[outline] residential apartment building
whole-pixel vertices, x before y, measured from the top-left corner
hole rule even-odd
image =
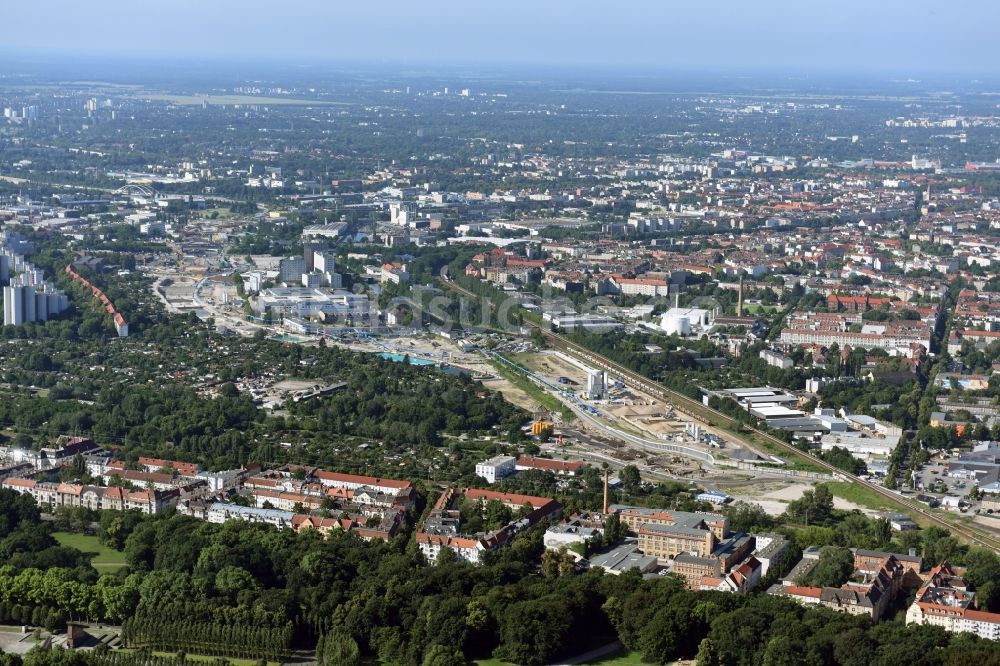
[[[930,350],[931,328],[922,320],[906,321],[862,322],[859,315],[795,312],[788,316],[787,323],[780,336],[780,343],[790,346],[809,345],[829,346],[836,344],[842,348],[849,346],[853,348],[883,349],[891,354],[911,357],[918,354],[918,349],[922,348],[924,354]],[[851,330],[852,326],[860,327],[860,330]]]
[[[266,471],[246,478],[242,484],[261,507],[265,501],[276,507],[292,511],[297,503],[306,508],[318,508],[327,498],[339,504],[347,503],[365,508],[408,508],[414,498],[414,488],[408,481],[339,473],[320,470],[313,471],[304,478],[297,478],[287,469]]]
[[[703,590],[743,594],[750,592],[756,587],[762,576],[762,565],[755,557],[751,556],[721,577],[701,577],[698,589]]]
[[[299,493],[282,492],[259,489],[251,490],[251,495],[255,502],[255,506],[259,508],[272,508],[285,511],[306,510],[317,510],[321,508],[323,503],[323,498],[312,495],[307,495]]]
[[[378,525],[369,528],[367,518],[362,515],[343,515],[339,517],[321,517],[305,514],[297,514],[293,516],[291,523],[291,529],[298,533],[311,529],[315,529],[326,538],[332,533],[338,530],[351,533],[366,541],[378,540],[389,541],[397,534],[405,519],[405,513],[401,508],[383,514]]]
[[[120,511],[135,510],[148,514],[159,514],[176,504],[180,494],[176,489],[166,491],[154,490],[132,491],[119,487],[104,487],[65,483],[49,483],[26,479],[9,478],[0,483],[1,487],[32,496],[38,505],[53,508],[61,506],[84,507],[94,510],[105,510]]]
[[[783,561],[791,543],[783,536],[776,534],[754,534],[754,548],[753,556],[761,563],[761,576],[766,576],[773,565],[777,564]]]
[[[789,597],[801,603],[821,605],[839,612],[869,617],[873,621],[878,621],[884,614],[892,600],[913,581],[912,573],[914,565],[919,569],[919,559],[910,559],[904,564],[893,554],[858,549],[854,553],[855,570],[850,580],[840,587],[820,587],[796,584],[797,579],[805,575],[797,572],[798,566],[783,581],[768,590],[769,594]],[[812,560],[813,568],[818,560]]]
[[[966,632],[973,633],[985,639],[996,640],[1000,639],[1000,613],[990,613],[975,609],[975,593],[960,574],[960,570],[944,562],[932,570],[926,581],[919,589],[913,603],[908,609],[906,615],[906,624],[927,624],[940,626],[950,632]]]
[[[336,488],[354,491],[363,488],[367,488],[383,494],[411,497],[414,491],[413,486],[409,481],[340,473],[321,470],[317,470],[311,476],[326,488]]]
[[[209,507],[205,519],[211,523],[221,524],[231,520],[268,524],[281,529],[290,528],[294,514],[289,511],[274,509],[265,509],[257,507],[248,507],[220,502],[216,502]]]
[[[415,538],[422,554],[430,562],[436,562],[442,550],[448,547],[461,560],[477,564],[483,552],[504,546],[520,532],[541,521],[557,519],[561,513],[561,505],[553,499],[468,488],[449,488],[439,498]],[[461,515],[457,507],[464,501],[478,502],[483,508],[488,502],[496,500],[514,513],[525,511],[524,515],[495,530],[482,534],[470,535],[462,533]]]
[[[770,366],[776,367],[782,369],[790,369],[795,366],[793,359],[779,352],[767,349],[765,349],[760,351],[759,356],[762,359]]]
[[[488,460],[476,464],[475,471],[476,475],[481,477],[491,484],[495,483],[498,480],[514,474],[516,470],[516,458],[509,456],[497,456]]]
[[[301,256],[285,257],[279,261],[279,281],[287,285],[291,285],[300,283],[304,272],[306,271],[306,259]]]
[[[669,295],[669,282],[663,279],[643,278],[621,278],[613,277],[611,279],[619,294],[631,296],[664,297]]]

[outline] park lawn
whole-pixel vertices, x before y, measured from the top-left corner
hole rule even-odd
[[[778,306],[770,306],[758,304],[747,304],[744,308],[748,313],[755,314],[762,312],[765,313],[772,313],[778,311]]]
[[[826,482],[825,484],[834,496],[871,509],[890,509],[903,510],[899,505],[886,499],[874,492],[862,486],[847,482],[837,481],[839,482]]]
[[[99,539],[95,536],[64,532],[56,532],[52,534],[61,545],[75,548],[83,552],[93,554],[90,564],[100,571],[114,571],[125,566],[126,562],[124,553],[109,548],[100,543]]]

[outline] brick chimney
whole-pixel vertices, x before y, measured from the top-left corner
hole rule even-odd
[[[603,514],[606,515],[609,513],[609,471],[605,469],[604,474],[603,497]]]

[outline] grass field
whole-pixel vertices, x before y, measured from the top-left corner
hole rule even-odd
[[[65,532],[55,532],[54,536],[61,545],[75,548],[81,551],[92,555],[91,564],[100,571],[113,571],[125,567],[125,558],[124,553],[111,549],[101,544],[96,536],[92,536]]]
[[[898,505],[882,497],[876,493],[862,486],[846,482],[828,482],[823,485],[826,485],[834,496],[871,509],[892,509],[903,510]]]
[[[494,368],[498,375],[506,379],[524,392],[543,407],[551,412],[561,413],[564,422],[569,422],[575,419],[575,414],[557,398],[543,389],[529,378],[490,358],[490,363]]]
[[[790,470],[796,470],[823,473],[829,473],[826,469],[806,458],[805,454],[797,455],[769,441],[757,436],[753,433],[742,433],[736,433],[739,437],[748,441],[752,444],[790,463],[784,468]],[[736,432],[734,428],[725,428],[731,432]]]

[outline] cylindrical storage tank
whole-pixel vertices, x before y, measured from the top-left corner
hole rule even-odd
[[[668,335],[675,334],[684,336],[690,334],[690,321],[687,316],[675,315],[664,316],[661,326]]]

